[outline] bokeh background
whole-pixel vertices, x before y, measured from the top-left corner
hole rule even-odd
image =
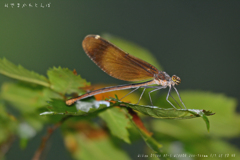
[[[85,54],[82,49],[81,43],[84,37],[89,34],[97,34],[108,33],[131,41],[149,50],[156,58],[167,73],[171,75],[175,74],[181,77],[182,83],[178,86],[178,90],[199,90],[223,93],[240,101],[240,75],[238,70],[240,66],[240,1],[236,0],[226,1],[154,1],[128,1],[124,0],[120,1],[86,1],[88,0],[71,1],[44,0],[34,1],[26,0],[14,1],[5,0],[0,2],[0,58],[4,57],[16,64],[20,64],[26,68],[37,72],[46,76],[46,70],[54,66],[59,66],[66,67],[70,69],[76,69],[81,76],[92,83],[126,84],[125,82],[112,78],[98,68]],[[38,146],[45,131],[41,131],[29,144],[27,148],[23,152],[19,147],[19,141],[15,142],[7,156],[8,159],[15,159],[22,157],[29,160]],[[64,147],[59,129],[52,138],[50,149],[47,159],[72,159]],[[27,7],[23,8],[11,7],[10,3],[21,4],[37,3],[38,7],[31,8]],[[239,139],[235,139],[230,142],[240,147]],[[45,5],[50,3],[50,7],[40,8],[41,3]],[[10,79],[1,76],[0,83]],[[4,6],[8,3],[8,8]]]

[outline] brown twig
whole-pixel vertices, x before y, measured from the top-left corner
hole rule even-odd
[[[2,159],[6,153],[7,153],[10,148],[12,144],[16,138],[14,135],[10,135],[5,142],[3,142],[0,146],[0,159]]]
[[[32,159],[33,160],[39,160],[42,153],[45,148],[47,142],[50,137],[55,130],[65,121],[69,118],[73,116],[67,116],[63,118],[62,117],[61,121],[57,123],[53,126],[48,128],[47,133],[42,139],[41,143],[39,147],[36,151]]]

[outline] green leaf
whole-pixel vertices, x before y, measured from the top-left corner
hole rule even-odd
[[[202,112],[201,112],[198,114],[202,117],[206,124],[207,129],[209,132],[210,126],[209,121],[205,114]]]
[[[33,83],[47,87],[51,86],[50,85],[47,79],[47,78],[32,71],[30,71],[21,66],[22,65],[17,66],[12,63],[6,59],[4,58],[2,59],[0,59],[0,73],[11,78],[13,78],[19,80],[28,82]]]
[[[2,85],[2,89],[1,96],[4,100],[6,100],[12,104],[21,111],[24,112],[32,112],[36,110],[36,109],[45,105],[46,105],[46,99],[43,98],[43,94],[42,87],[34,87],[30,85],[11,83],[5,83]]]
[[[130,143],[129,136],[129,134],[127,128],[131,128],[130,127],[129,123],[130,124],[129,120],[126,116],[124,112],[122,112],[120,108],[112,108],[105,110],[106,111],[100,113],[99,116],[106,122],[108,127],[113,135],[117,136],[119,138],[124,140],[125,142]]]
[[[203,114],[207,116],[209,116],[215,114],[209,111],[193,109],[184,109],[166,108],[160,108],[156,106],[138,105],[124,102],[118,101],[117,101],[115,105],[122,106],[130,107],[131,108],[142,113],[143,114],[156,118],[169,119],[189,119],[198,117],[203,116],[199,114]],[[117,100],[112,98],[111,100]]]
[[[2,89],[1,96],[4,100],[6,100],[12,104],[22,112],[26,113],[28,112],[32,112],[39,108],[44,106],[47,104],[46,101],[49,100],[54,97],[62,97],[60,96],[56,93],[52,91],[47,88],[39,86],[35,86],[21,83],[16,84],[14,83],[4,83],[2,86],[1,91]],[[50,93],[51,91],[51,95]]]
[[[115,45],[119,48],[128,53],[145,61],[153,65],[160,70],[163,70],[163,68],[161,67],[156,59],[148,50],[132,42],[125,40],[122,39],[115,36],[114,36],[107,34],[103,34],[102,37],[106,39]]]
[[[187,107],[196,108],[206,108],[210,110],[213,110],[217,113],[213,116],[209,117],[211,121],[211,129],[209,134],[201,128],[205,127],[203,123],[200,123],[200,120],[197,119],[189,121],[170,121],[164,120],[166,121],[153,120],[152,122],[153,130],[165,135],[179,139],[192,141],[193,140],[200,136],[206,136],[206,135],[214,137],[223,137],[228,138],[240,135],[240,114],[235,112],[237,105],[236,99],[228,97],[223,94],[199,91],[180,91],[181,97]],[[161,104],[165,105],[166,103],[165,96],[158,98],[162,100]],[[177,95],[172,93],[173,97],[177,97]],[[157,127],[161,125],[163,127]]]
[[[83,136],[82,136],[78,138],[77,141],[80,145],[81,146],[80,151],[81,155],[78,157],[81,157],[81,159],[90,159],[112,160],[130,160],[126,153],[125,153],[121,150],[113,145],[110,139],[102,139],[91,141],[86,140]]]
[[[64,115],[76,115],[78,111],[77,110],[75,105],[69,106],[68,107],[65,103],[65,101],[57,99],[52,99],[52,100],[48,102],[48,104],[47,109],[50,111],[43,112],[39,115],[57,115],[55,114]],[[80,115],[82,115],[81,113]]]
[[[234,136],[238,136],[240,133],[240,114],[236,113],[237,101],[236,99],[228,97],[223,94],[207,92],[194,91],[191,91],[187,92],[182,92],[181,95],[187,107],[202,108],[206,108],[210,110],[214,110],[217,114],[210,118],[211,122],[211,133],[218,137],[223,136],[228,138]],[[196,125],[192,127],[196,128]]]
[[[65,68],[57,67],[59,68],[54,67],[50,69],[49,69],[47,73],[49,80],[51,84],[51,88],[56,91],[63,94],[70,94],[74,92],[75,93],[82,94],[85,92],[79,88],[81,88],[90,85],[90,83],[80,77],[80,75],[75,75],[72,70],[71,72],[69,69]]]
[[[78,101],[73,105],[70,106],[66,105],[65,101],[60,99],[52,99],[48,104],[48,111],[41,113],[41,115],[75,115],[73,116],[82,115],[87,115],[91,113],[93,113],[97,114],[97,113],[102,111],[105,109],[110,108],[107,106],[110,106],[109,102],[105,101],[91,101],[93,102]]]
[[[69,142],[72,141],[71,145],[74,145],[74,150],[70,150],[70,152],[72,151],[73,156],[75,159],[92,160],[130,160],[130,157],[113,143],[114,142],[106,133],[102,131],[102,129],[99,130],[94,127],[96,129],[90,128],[92,124],[88,124],[88,128],[81,128],[80,132],[73,132],[66,134],[65,135],[65,141]]]
[[[143,114],[156,118],[167,119],[190,119],[198,117],[202,117],[206,124],[207,128],[208,132],[209,130],[209,122],[207,117],[206,116],[214,115],[216,113],[212,113],[211,111],[200,110],[194,109],[184,109],[166,108],[159,108],[155,106],[137,105],[123,102],[117,101],[117,100],[112,98],[111,100],[114,100],[118,102],[114,105],[130,107],[131,108],[142,113]]]

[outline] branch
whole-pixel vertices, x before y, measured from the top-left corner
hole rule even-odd
[[[73,116],[67,116],[63,118],[62,118],[60,122],[56,123],[53,127],[49,127],[47,131],[47,133],[42,139],[42,141],[39,147],[36,151],[32,159],[33,160],[39,160],[42,153],[45,147],[48,140],[54,131],[65,121],[69,118]]]
[[[10,148],[12,144],[16,138],[14,135],[10,135],[5,142],[3,142],[0,146],[0,159],[3,159],[4,155],[7,153]]]

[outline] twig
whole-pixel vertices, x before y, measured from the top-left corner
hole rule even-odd
[[[0,159],[2,159],[6,153],[7,153],[10,148],[12,144],[16,138],[14,135],[10,135],[5,142],[3,142],[0,146]]]
[[[60,122],[56,123],[53,127],[49,127],[47,131],[47,133],[42,139],[41,143],[39,147],[36,151],[32,159],[33,160],[39,160],[42,153],[45,147],[48,140],[54,131],[65,121],[69,118],[73,116],[67,116],[63,118],[62,118]]]

